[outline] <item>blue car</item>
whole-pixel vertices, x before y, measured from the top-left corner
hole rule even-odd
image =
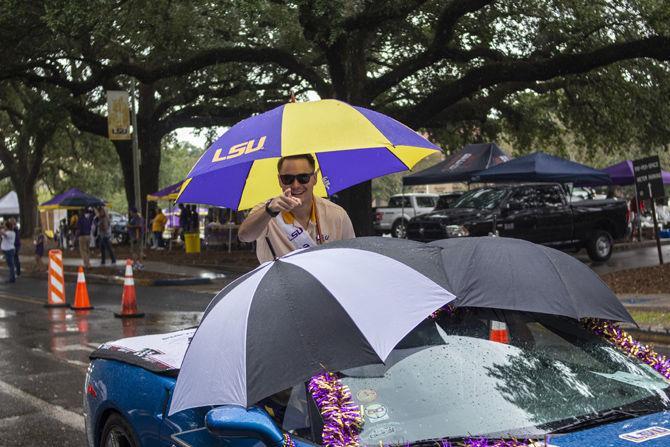
[[[670,383],[650,367],[627,356],[573,319],[549,315],[486,309],[462,308],[426,319],[396,346],[385,364],[372,364],[337,372],[341,380],[349,389],[365,420],[360,436],[360,445],[435,445],[435,441],[463,442],[472,437],[484,437],[490,440],[531,438],[552,446],[670,446]],[[167,416],[180,364],[194,328],[167,334],[131,338],[108,343],[93,353],[85,384],[84,405],[89,446],[210,446],[245,447],[254,445],[283,446],[287,433],[298,447],[321,445],[322,418],[304,383],[297,383],[248,409],[231,406],[207,407],[186,410]]]

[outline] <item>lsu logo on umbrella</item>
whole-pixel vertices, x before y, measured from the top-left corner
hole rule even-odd
[[[218,162],[238,157],[242,155],[247,154],[261,150],[264,148],[264,144],[266,140],[266,136],[261,136],[258,141],[258,144],[254,147],[256,140],[254,139],[237,144],[230,147],[226,156],[222,156],[223,149],[218,149],[216,150],[212,159],[212,162]]]

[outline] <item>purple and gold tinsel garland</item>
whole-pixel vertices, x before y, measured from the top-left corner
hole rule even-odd
[[[283,447],[295,447],[295,444],[291,437],[288,433],[284,433],[283,435],[284,439]]]
[[[584,319],[583,323],[585,327],[597,335],[602,337],[611,343],[624,353],[633,357],[650,366],[668,380],[670,380],[670,360],[665,356],[659,354],[647,345],[642,344],[634,339],[625,331],[616,324],[605,320],[593,319]]]
[[[308,388],[318,408],[324,423],[322,434],[323,445],[329,447],[357,447],[361,444],[359,434],[363,424],[360,408],[353,402],[349,388],[342,383],[334,373],[325,372],[312,377],[309,382]]]

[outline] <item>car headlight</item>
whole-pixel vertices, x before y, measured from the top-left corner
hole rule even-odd
[[[469,236],[469,232],[467,228],[461,225],[448,225],[444,227],[448,237],[464,237]]]

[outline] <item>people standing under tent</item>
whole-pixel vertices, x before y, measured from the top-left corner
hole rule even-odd
[[[15,234],[15,240],[14,244],[15,248],[14,253],[14,258],[15,272],[16,276],[21,276],[21,266],[19,254],[20,253],[21,243],[19,227],[15,218],[12,217],[7,220],[12,224]]]
[[[13,226],[10,221],[5,221],[5,229],[0,229],[0,236],[1,238],[0,247],[5,257],[9,271],[9,278],[4,282],[8,283],[12,283],[16,282],[15,265],[14,266],[15,256],[15,242],[16,234]]]
[[[141,261],[142,253],[142,240],[144,228],[144,220],[136,207],[130,207],[130,218],[127,225],[129,239],[131,251],[131,256],[134,262],[133,268],[140,270],[144,267]]]
[[[69,220],[68,245],[71,250],[74,250],[78,243],[77,234],[77,228],[79,216],[77,212],[78,211],[74,211]]]
[[[85,268],[90,268],[90,249],[89,245],[91,237],[91,230],[93,221],[92,210],[88,208],[84,210],[84,211],[82,216],[78,218],[77,223],[76,235],[79,248],[80,255],[83,261]]]
[[[98,227],[99,243],[101,258],[101,265],[106,265],[106,254],[109,254],[110,261],[112,265],[116,264],[116,259],[111,245],[112,231],[112,224],[109,215],[104,207],[100,207],[98,210]]]
[[[193,204],[192,203],[191,208],[189,215],[190,219],[189,227],[189,231],[193,233],[198,232],[199,232],[199,216],[198,212],[197,205]]]
[[[165,229],[167,222],[167,218],[163,212],[161,208],[157,208],[156,214],[151,223],[152,227],[152,232],[154,236],[154,249],[161,249],[164,247],[163,238],[163,233]]]
[[[57,242],[59,248],[63,250],[67,249],[68,229],[67,219],[64,218],[59,221],[58,236],[59,236]]]
[[[92,221],[90,237],[89,243],[90,253],[94,255],[95,250],[98,246],[98,239],[99,233],[98,229],[99,221],[97,210],[92,210]]]
[[[188,230],[189,220],[190,222],[189,215],[189,207],[181,203],[179,205],[180,212],[179,217],[179,229],[182,241],[186,241],[184,235]]]
[[[241,225],[238,234],[239,239],[244,242],[256,241],[256,251],[258,259],[261,263],[268,261],[297,249],[310,247],[338,240],[354,238],[355,236],[352,224],[345,210],[338,205],[314,195],[313,190],[317,180],[314,157],[309,154],[281,157],[278,162],[278,181],[283,193],[255,207]]]
[[[34,247],[35,264],[33,270],[35,272],[42,272],[44,264],[42,262],[42,258],[44,257],[44,253],[46,241],[46,237],[40,226],[37,226],[35,229],[33,241]]]

